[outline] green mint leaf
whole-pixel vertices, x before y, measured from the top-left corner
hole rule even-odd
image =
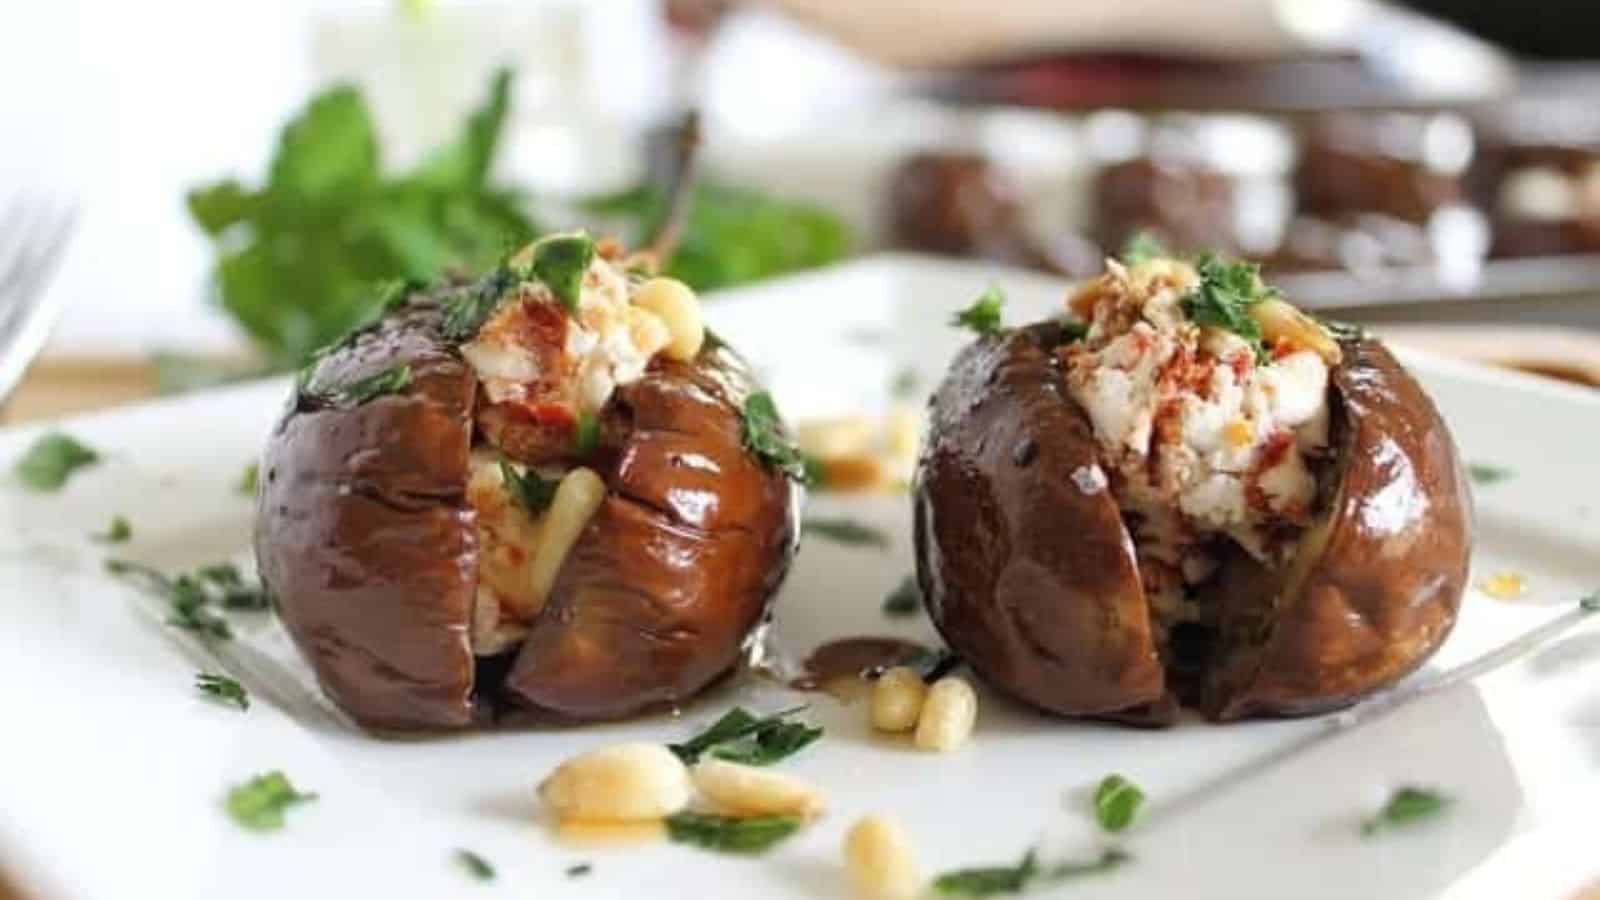
[[[284,825],[286,810],[292,806],[316,800],[317,794],[299,792],[280,770],[258,775],[230,789],[225,800],[226,812],[241,826],[254,831],[267,831],[279,829]]]
[[[146,565],[119,559],[107,559],[106,566],[108,573],[134,581],[138,587],[165,599],[169,606],[168,625],[196,633],[203,638],[225,640],[232,637],[231,626],[212,608],[217,605],[229,610],[262,611],[270,608],[271,598],[262,586],[246,582],[235,565],[228,563],[215,564],[173,577]]]
[[[574,454],[579,459],[585,459],[592,455],[599,446],[600,438],[600,421],[594,413],[584,412],[578,416],[575,432],[575,441]]]
[[[210,608],[211,596],[196,576],[185,574],[177,577],[172,583],[172,588],[168,596],[170,611],[166,622],[174,627],[191,632],[205,639],[228,640],[233,636],[229,623]]]
[[[711,751],[711,755],[719,759],[754,766],[772,765],[797,753],[817,740],[825,733],[821,726],[810,726],[800,722],[768,721],[760,724],[747,739],[716,746]]]
[[[704,731],[684,743],[668,744],[668,749],[687,765],[692,765],[708,752],[718,749],[717,757],[756,765],[769,765],[799,751],[820,737],[824,730],[785,720],[807,708],[802,706],[759,717],[739,706],[726,713]]]
[[[1045,867],[1038,865],[1036,850],[1029,850],[1017,864],[1008,866],[978,867],[953,871],[939,876],[934,881],[935,892],[946,895],[982,898],[1003,894],[1016,894],[1036,883],[1064,881],[1110,872],[1129,861],[1130,857],[1118,848],[1108,848],[1098,858],[1089,862],[1066,863]]]
[[[261,203],[259,196],[248,191],[238,181],[230,179],[212,185],[191,190],[186,197],[186,203],[191,216],[209,236],[217,237],[235,225],[246,221],[259,214]]]
[[[455,858],[460,866],[471,876],[480,881],[489,881],[495,878],[496,872],[492,865],[482,856],[470,850],[462,848],[455,851]]]
[[[15,473],[25,487],[36,492],[53,492],[63,487],[71,475],[81,468],[98,463],[102,457],[97,451],[63,432],[56,431],[44,434],[35,440],[15,465]]]
[[[1472,463],[1467,466],[1469,478],[1476,484],[1485,486],[1494,484],[1511,478],[1514,474],[1513,470],[1506,467],[1482,463]]]
[[[804,482],[810,475],[805,459],[784,431],[780,414],[770,393],[761,391],[749,395],[741,411],[741,436],[744,447],[765,463],[778,469],[793,479]]]
[[[1170,255],[1164,244],[1152,233],[1145,231],[1138,231],[1131,235],[1125,243],[1119,255],[1120,261],[1127,265],[1136,265]]]
[[[667,817],[666,822],[668,835],[672,840],[724,852],[751,854],[762,853],[796,832],[801,824],[798,817],[783,815],[774,815],[740,818],[686,812]]]
[[[998,286],[991,286],[980,295],[969,307],[956,313],[950,322],[952,326],[966,328],[981,336],[996,335],[1001,329],[1001,310],[1006,298]]]
[[[585,862],[572,865],[565,870],[566,877],[571,878],[577,878],[586,876],[592,873],[593,869],[593,865]]]
[[[1436,817],[1444,812],[1453,800],[1441,792],[1432,788],[1413,786],[1402,786],[1394,791],[1382,809],[1374,816],[1367,819],[1362,823],[1361,832],[1363,836],[1372,836],[1386,829],[1407,826]]]
[[[242,471],[236,485],[236,490],[240,495],[254,497],[259,489],[259,463],[249,463]]]
[[[399,392],[412,383],[412,373],[408,365],[397,365],[358,379],[335,389],[333,399],[342,405],[359,406],[383,395]]]
[[[513,72],[507,67],[496,68],[492,77],[488,95],[483,104],[468,116],[461,134],[453,141],[434,150],[409,176],[409,181],[447,192],[473,193],[484,190],[509,110]]]
[[[1143,791],[1120,774],[1111,774],[1102,779],[1094,794],[1093,801],[1096,818],[1102,829],[1114,833],[1122,831],[1130,825],[1145,798]]]
[[[242,711],[249,709],[249,698],[246,689],[236,680],[227,676],[202,672],[197,674],[195,686],[200,692],[221,702],[234,705]]]
[[[595,256],[595,244],[585,232],[544,238],[533,246],[527,274],[543,283],[570,313],[577,313],[583,279]]]
[[[376,131],[366,104],[358,90],[348,85],[339,85],[329,89],[313,98],[305,110],[283,128],[269,174],[269,190],[308,200],[318,200],[334,195],[348,195],[362,192],[378,179],[378,148]]]
[[[888,534],[880,529],[852,519],[844,518],[811,518],[803,521],[802,534],[812,535],[846,545],[859,546],[870,546],[887,550],[891,544]]]
[[[561,480],[543,478],[538,472],[530,468],[519,474],[513,465],[503,457],[499,463],[500,470],[509,492],[529,514],[536,517],[549,507],[555,495]]]
[[[908,574],[885,598],[882,605],[884,615],[896,618],[914,616],[922,607],[922,596],[916,577]]]
[[[103,543],[123,543],[132,538],[132,529],[130,521],[120,514],[113,517],[107,531],[95,534],[91,536],[93,540]]]

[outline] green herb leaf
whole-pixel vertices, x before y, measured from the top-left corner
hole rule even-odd
[[[496,872],[492,865],[482,856],[470,850],[459,848],[455,852],[455,859],[467,873],[476,879],[482,881],[489,881],[495,878]]]
[[[774,400],[768,391],[759,391],[748,396],[741,413],[741,436],[744,447],[764,462],[782,471],[793,479],[804,482],[809,474],[805,459],[784,431],[781,419]]]
[[[499,463],[500,471],[509,492],[530,515],[537,516],[547,509],[553,500],[560,483],[559,479],[545,479],[536,470],[529,468],[519,474],[513,465],[503,457]]]
[[[922,596],[916,577],[908,574],[885,598],[882,605],[882,611],[888,617],[906,617],[915,615],[922,607]]]
[[[668,835],[672,840],[725,852],[756,854],[764,852],[799,829],[801,823],[798,817],[783,815],[772,815],[742,818],[686,812],[667,817],[666,822]]]
[[[1058,320],[1064,342],[1071,343],[1081,341],[1087,337],[1090,327],[1087,323],[1074,319],[1063,318]]]
[[[882,549],[888,549],[891,544],[890,538],[883,530],[852,519],[842,518],[813,518],[804,520],[802,534],[812,535],[847,545],[876,547]]]
[[[698,735],[683,743],[668,745],[668,749],[687,765],[694,765],[705,753],[714,751],[719,758],[755,765],[769,765],[796,753],[823,735],[823,729],[785,720],[807,708],[802,706],[759,717],[740,707],[735,707]]]
[[[124,543],[132,537],[132,529],[130,521],[123,515],[114,515],[106,532],[91,535],[92,539],[102,543]]]
[[[594,241],[585,232],[544,238],[533,246],[528,273],[548,287],[569,313],[577,313],[583,278],[595,255]]]
[[[253,497],[259,492],[259,463],[250,463],[242,471],[235,488],[239,494]]]
[[[585,459],[592,455],[599,446],[600,438],[600,421],[594,413],[584,412],[579,414],[576,425],[574,454],[579,459]]]
[[[1451,798],[1432,788],[1412,786],[1403,786],[1394,791],[1385,805],[1377,814],[1362,823],[1361,832],[1363,836],[1371,836],[1388,828],[1412,825],[1438,816],[1453,802]]]
[[[572,865],[565,870],[565,874],[569,879],[587,876],[593,872],[593,865],[585,862]]]
[[[258,831],[276,830],[284,826],[284,812],[291,806],[316,800],[317,794],[299,792],[280,770],[258,775],[230,789],[225,799],[225,807],[230,816],[243,827]]]
[[[958,312],[951,320],[951,325],[969,329],[981,336],[996,335],[1001,329],[1001,310],[1006,298],[998,286],[991,286],[986,290],[967,308]]]
[[[224,640],[232,637],[231,626],[211,607],[218,605],[231,610],[260,611],[270,608],[270,597],[262,586],[246,583],[235,565],[224,563],[202,567],[194,572],[171,577],[154,568],[126,560],[108,559],[105,566],[111,574],[135,579],[140,587],[165,599],[169,605],[168,624],[195,633],[204,638]]]
[[[1111,774],[1102,779],[1095,792],[1093,800],[1096,818],[1103,830],[1114,833],[1124,830],[1132,821],[1145,798],[1143,791],[1120,774]]]
[[[695,187],[677,250],[664,263],[662,274],[674,277],[704,292],[832,263],[849,256],[855,239],[843,219],[820,207],[781,199],[763,192],[700,180]],[[587,212],[627,220],[638,239],[653,233],[667,210],[668,201],[663,191],[650,184],[584,201]]]
[[[98,463],[101,458],[97,451],[62,432],[49,432],[36,439],[15,466],[15,472],[23,485],[34,491],[47,492],[59,490],[73,473],[79,469]]]
[[[475,282],[455,288],[444,302],[444,320],[441,327],[442,334],[449,340],[459,343],[467,342],[475,338],[486,321],[492,316],[508,293],[516,284],[516,277],[508,265],[500,264]]]
[[[1487,486],[1509,479],[1514,475],[1513,470],[1502,466],[1480,463],[1472,463],[1467,466],[1469,478],[1476,484]]]
[[[1130,859],[1126,853],[1116,848],[1104,850],[1097,860],[1079,863],[1065,863],[1043,868],[1038,864],[1036,851],[1030,849],[1017,864],[1009,866],[979,867],[953,871],[939,876],[934,882],[934,891],[947,895],[974,897],[987,897],[999,894],[1016,894],[1035,883],[1069,880],[1109,872],[1119,867]]]
[[[765,766],[774,764],[797,753],[823,736],[824,730],[821,726],[809,726],[801,722],[768,721],[761,723],[747,739],[723,744],[713,748],[710,753],[716,758],[752,766]]]
[[[1170,254],[1164,244],[1152,233],[1145,231],[1138,231],[1131,235],[1123,246],[1119,259],[1126,265],[1137,265],[1155,259],[1169,256]]]
[[[203,693],[222,702],[234,705],[241,710],[247,710],[249,706],[248,693],[241,683],[228,676],[202,672],[196,675],[196,688]]]
[[[1600,612],[1600,589],[1581,598],[1579,602],[1580,609],[1588,613]]]
[[[1236,334],[1252,345],[1259,359],[1268,358],[1259,326],[1248,311],[1248,307],[1277,294],[1261,282],[1258,265],[1242,261],[1226,261],[1212,254],[1205,254],[1195,265],[1201,280],[1196,288],[1181,301],[1182,310],[1196,324],[1213,326]]]
[[[894,399],[903,401],[914,399],[920,386],[920,379],[915,368],[907,367],[897,372],[890,381],[890,393]]]
[[[334,397],[336,402],[350,406],[358,406],[383,395],[398,392],[410,384],[413,377],[409,365],[396,365],[349,383],[335,390]]]

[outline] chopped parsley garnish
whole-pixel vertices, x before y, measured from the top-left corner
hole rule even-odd
[[[410,384],[413,378],[409,365],[397,365],[356,380],[336,389],[333,394],[337,401],[352,406],[358,406],[382,395],[398,392]]]
[[[462,868],[475,879],[482,881],[489,881],[495,878],[496,872],[492,865],[482,856],[468,849],[458,848],[455,852],[455,858]]]
[[[78,469],[98,463],[101,458],[97,451],[67,434],[58,431],[45,434],[36,439],[15,466],[15,472],[24,486],[37,492],[51,492],[59,490]]]
[[[1001,329],[1001,309],[1005,301],[1004,294],[998,286],[990,286],[967,308],[958,312],[951,320],[950,325],[969,329],[981,336],[996,335]]]
[[[674,841],[691,844],[718,851],[755,854],[763,852],[796,832],[801,824],[799,817],[784,815],[773,815],[739,818],[707,814],[684,812],[669,817],[665,820],[669,837]]]
[[[1385,805],[1376,815],[1363,821],[1361,829],[1362,836],[1371,836],[1388,828],[1406,826],[1438,816],[1449,806],[1453,799],[1434,789],[1414,786],[1404,786],[1394,791]]]
[[[532,515],[537,516],[549,507],[553,500],[560,483],[559,479],[547,479],[531,468],[526,469],[520,475],[513,465],[503,458],[499,463],[501,473],[508,490],[524,509]]]
[[[566,877],[571,878],[585,877],[593,872],[593,865],[585,862],[572,865],[565,870]]]
[[[230,789],[225,799],[225,807],[230,816],[243,827],[257,831],[277,830],[284,825],[284,812],[291,806],[316,800],[317,794],[299,792],[280,770],[258,775]]]
[[[428,284],[420,279],[392,279],[379,285],[377,289],[377,301],[380,314],[391,312],[403,306],[412,294],[424,290]]]
[[[891,396],[898,400],[908,400],[916,397],[920,384],[920,379],[916,370],[911,367],[907,367],[897,372],[891,379],[889,385]]]
[[[106,531],[92,535],[92,539],[102,543],[124,543],[132,537],[132,529],[130,521],[123,515],[114,515]]]
[[[1036,883],[1067,880],[1108,872],[1129,861],[1130,857],[1120,849],[1110,848],[1103,851],[1099,859],[1081,863],[1065,863],[1047,867],[1039,865],[1036,851],[1030,849],[1017,864],[1008,866],[979,867],[952,871],[937,877],[932,885],[939,894],[982,898],[1002,894],[1015,894]]]
[[[801,452],[784,433],[780,415],[771,394],[762,390],[748,396],[741,413],[741,435],[744,446],[760,460],[778,469],[797,481],[808,483],[809,469]]]
[[[225,703],[231,704],[242,710],[249,709],[249,698],[246,690],[240,682],[228,676],[202,672],[197,674],[195,685],[200,692]]]
[[[474,283],[457,288],[446,302],[444,309],[445,315],[441,330],[446,339],[459,343],[467,342],[475,338],[482,327],[499,306],[502,299],[515,283],[515,275],[507,265],[500,265]]]
[[[1183,312],[1196,324],[1213,326],[1233,333],[1244,339],[1255,349],[1258,359],[1267,357],[1259,325],[1249,313],[1249,306],[1275,296],[1276,292],[1262,283],[1257,265],[1242,261],[1226,261],[1212,254],[1205,254],[1195,265],[1200,278],[1198,286],[1181,301]]]
[[[578,416],[575,432],[575,454],[579,459],[588,458],[598,447],[600,439],[600,422],[596,414],[585,412]]]
[[[255,496],[259,489],[259,463],[250,463],[242,471],[236,486],[237,493],[246,496]]]
[[[849,518],[812,518],[804,521],[802,530],[804,534],[813,535],[843,544],[858,546],[871,546],[886,550],[890,545],[890,538],[883,530]]]
[[[1151,233],[1146,231],[1138,231],[1131,235],[1124,244],[1119,257],[1120,261],[1127,265],[1137,265],[1154,259],[1170,256],[1169,251],[1161,241]]]
[[[527,273],[544,284],[570,313],[577,313],[583,278],[595,255],[595,243],[586,233],[547,237],[534,245]]]
[[[668,749],[687,765],[692,765],[708,752],[716,758],[757,766],[771,765],[798,752],[822,736],[824,729],[800,722],[786,721],[788,717],[805,710],[803,706],[760,717],[741,707],[735,707],[698,735],[683,743],[668,745]]]
[[[906,617],[915,615],[922,605],[922,598],[920,589],[915,575],[906,575],[893,591],[886,596],[882,605],[882,611],[887,617]]]
[[[1472,463],[1467,466],[1469,478],[1476,484],[1488,486],[1506,480],[1512,477],[1514,473],[1511,469],[1496,465],[1480,463]]]
[[[270,607],[270,597],[261,586],[246,583],[235,565],[224,563],[202,567],[194,572],[171,577],[149,566],[125,560],[108,559],[105,566],[111,574],[135,578],[143,588],[166,599],[169,605],[168,624],[206,638],[225,640],[233,637],[229,623],[212,608],[217,605],[233,610],[261,611]]]
[[[1113,833],[1123,831],[1132,821],[1145,798],[1143,791],[1120,774],[1111,774],[1103,778],[1097,787],[1093,799],[1096,818],[1102,829]]]

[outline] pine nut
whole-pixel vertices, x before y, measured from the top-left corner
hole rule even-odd
[[[704,342],[705,328],[698,299],[692,289],[678,280],[664,277],[655,277],[639,286],[632,296],[633,305],[656,314],[665,324],[671,338],[665,349],[667,356],[682,361],[689,361],[697,356]]]
[[[1269,345],[1283,339],[1294,347],[1308,349],[1318,354],[1330,366],[1338,364],[1342,356],[1338,343],[1321,324],[1283,300],[1269,299],[1249,306],[1249,313],[1261,330],[1263,338]]]
[[[579,467],[563,476],[549,507],[542,516],[540,538],[529,567],[529,577],[532,584],[531,595],[541,607],[548,596],[563,562],[580,535],[606,497],[606,484],[592,469]]]
[[[918,672],[908,667],[898,666],[883,672],[873,686],[870,702],[870,722],[876,730],[895,733],[909,731],[916,727],[928,692],[927,686]]]
[[[880,815],[869,815],[856,822],[846,834],[843,847],[848,875],[855,894],[864,900],[908,900],[918,895],[922,886],[915,852],[906,833],[896,822]]]
[[[688,806],[692,794],[689,773],[681,761],[663,745],[651,743],[634,743],[613,746],[581,754],[561,764],[538,787],[540,799],[561,819],[600,822],[633,821],[659,819],[679,812]]]
[[[972,732],[977,712],[977,699],[973,688],[961,677],[951,676],[939,680],[929,689],[918,720],[914,738],[915,745],[922,749],[943,752],[954,750],[966,742]]]
[[[809,784],[785,774],[718,759],[706,759],[692,770],[692,781],[703,797],[727,815],[742,817],[769,815],[793,815],[807,820],[820,815],[826,805],[821,793]]]

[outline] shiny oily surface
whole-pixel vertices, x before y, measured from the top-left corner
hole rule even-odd
[[[1088,794],[1112,770],[1137,783],[1149,798],[1123,839],[1134,861],[1107,878],[1063,885],[1060,897],[1117,900],[1162,896],[1342,900],[1355,896],[1567,899],[1595,877],[1592,834],[1599,779],[1600,641],[1592,626],[1470,686],[1426,698],[1368,725],[1266,762],[1327,730],[1332,718],[1216,727],[1189,719],[1158,733],[1039,717],[977,683],[980,719],[959,754],[924,754],[871,730],[863,709],[747,677],[724,683],[680,712],[591,727],[524,729],[421,739],[371,738],[325,703],[286,635],[264,618],[234,613],[236,641],[208,649],[160,625],[164,609],[100,571],[107,548],[87,540],[118,510],[133,520],[135,538],[114,552],[177,571],[231,556],[245,562],[252,503],[234,491],[241,467],[253,458],[287,388],[282,382],[185,397],[63,424],[109,457],[48,497],[0,483],[0,621],[9,651],[0,655],[0,698],[12,722],[0,763],[0,859],[8,881],[47,899],[281,900],[283,896],[498,897],[840,898],[847,883],[840,849],[849,826],[867,813],[888,813],[905,827],[926,873],[1014,861],[1034,842],[1059,859],[1089,857],[1100,844]],[[1522,572],[1528,591],[1512,602],[1469,591],[1455,633],[1423,672],[1454,666],[1547,619],[1593,585],[1600,548],[1600,494],[1592,476],[1600,403],[1584,393],[1408,356],[1471,460],[1510,468],[1515,477],[1476,490],[1480,525],[1472,583],[1498,570]],[[779,768],[827,793],[828,813],[760,860],[734,860],[640,835],[573,835],[569,844],[533,812],[534,784],[563,759],[607,744],[687,739],[736,704],[765,713],[803,703],[827,735]],[[1042,317],[1061,300],[1061,285],[989,268],[887,260],[824,273],[709,304],[712,330],[760,360],[786,415],[860,413],[908,362],[929,386],[963,338],[942,323],[994,279],[1009,289],[1008,320]],[[857,518],[892,534],[890,550],[807,541],[779,600],[774,638],[789,661],[842,636],[885,636],[928,645],[936,639],[926,620],[884,618],[879,606],[912,567],[906,497],[812,498],[810,515]],[[318,797],[268,839],[239,830],[218,808],[227,785],[275,768]],[[1432,783],[1458,797],[1450,815],[1427,825],[1363,842],[1358,825],[1398,783]],[[249,712],[214,705],[191,688],[199,667],[233,674],[252,692]],[[499,873],[492,883],[468,880],[452,857],[457,847],[481,854]],[[37,431],[0,432],[0,463],[14,459]],[[804,303],[812,313],[774,332],[771,311]],[[589,862],[591,874],[569,880],[567,867]],[[176,862],[174,847],[205,847]]]

